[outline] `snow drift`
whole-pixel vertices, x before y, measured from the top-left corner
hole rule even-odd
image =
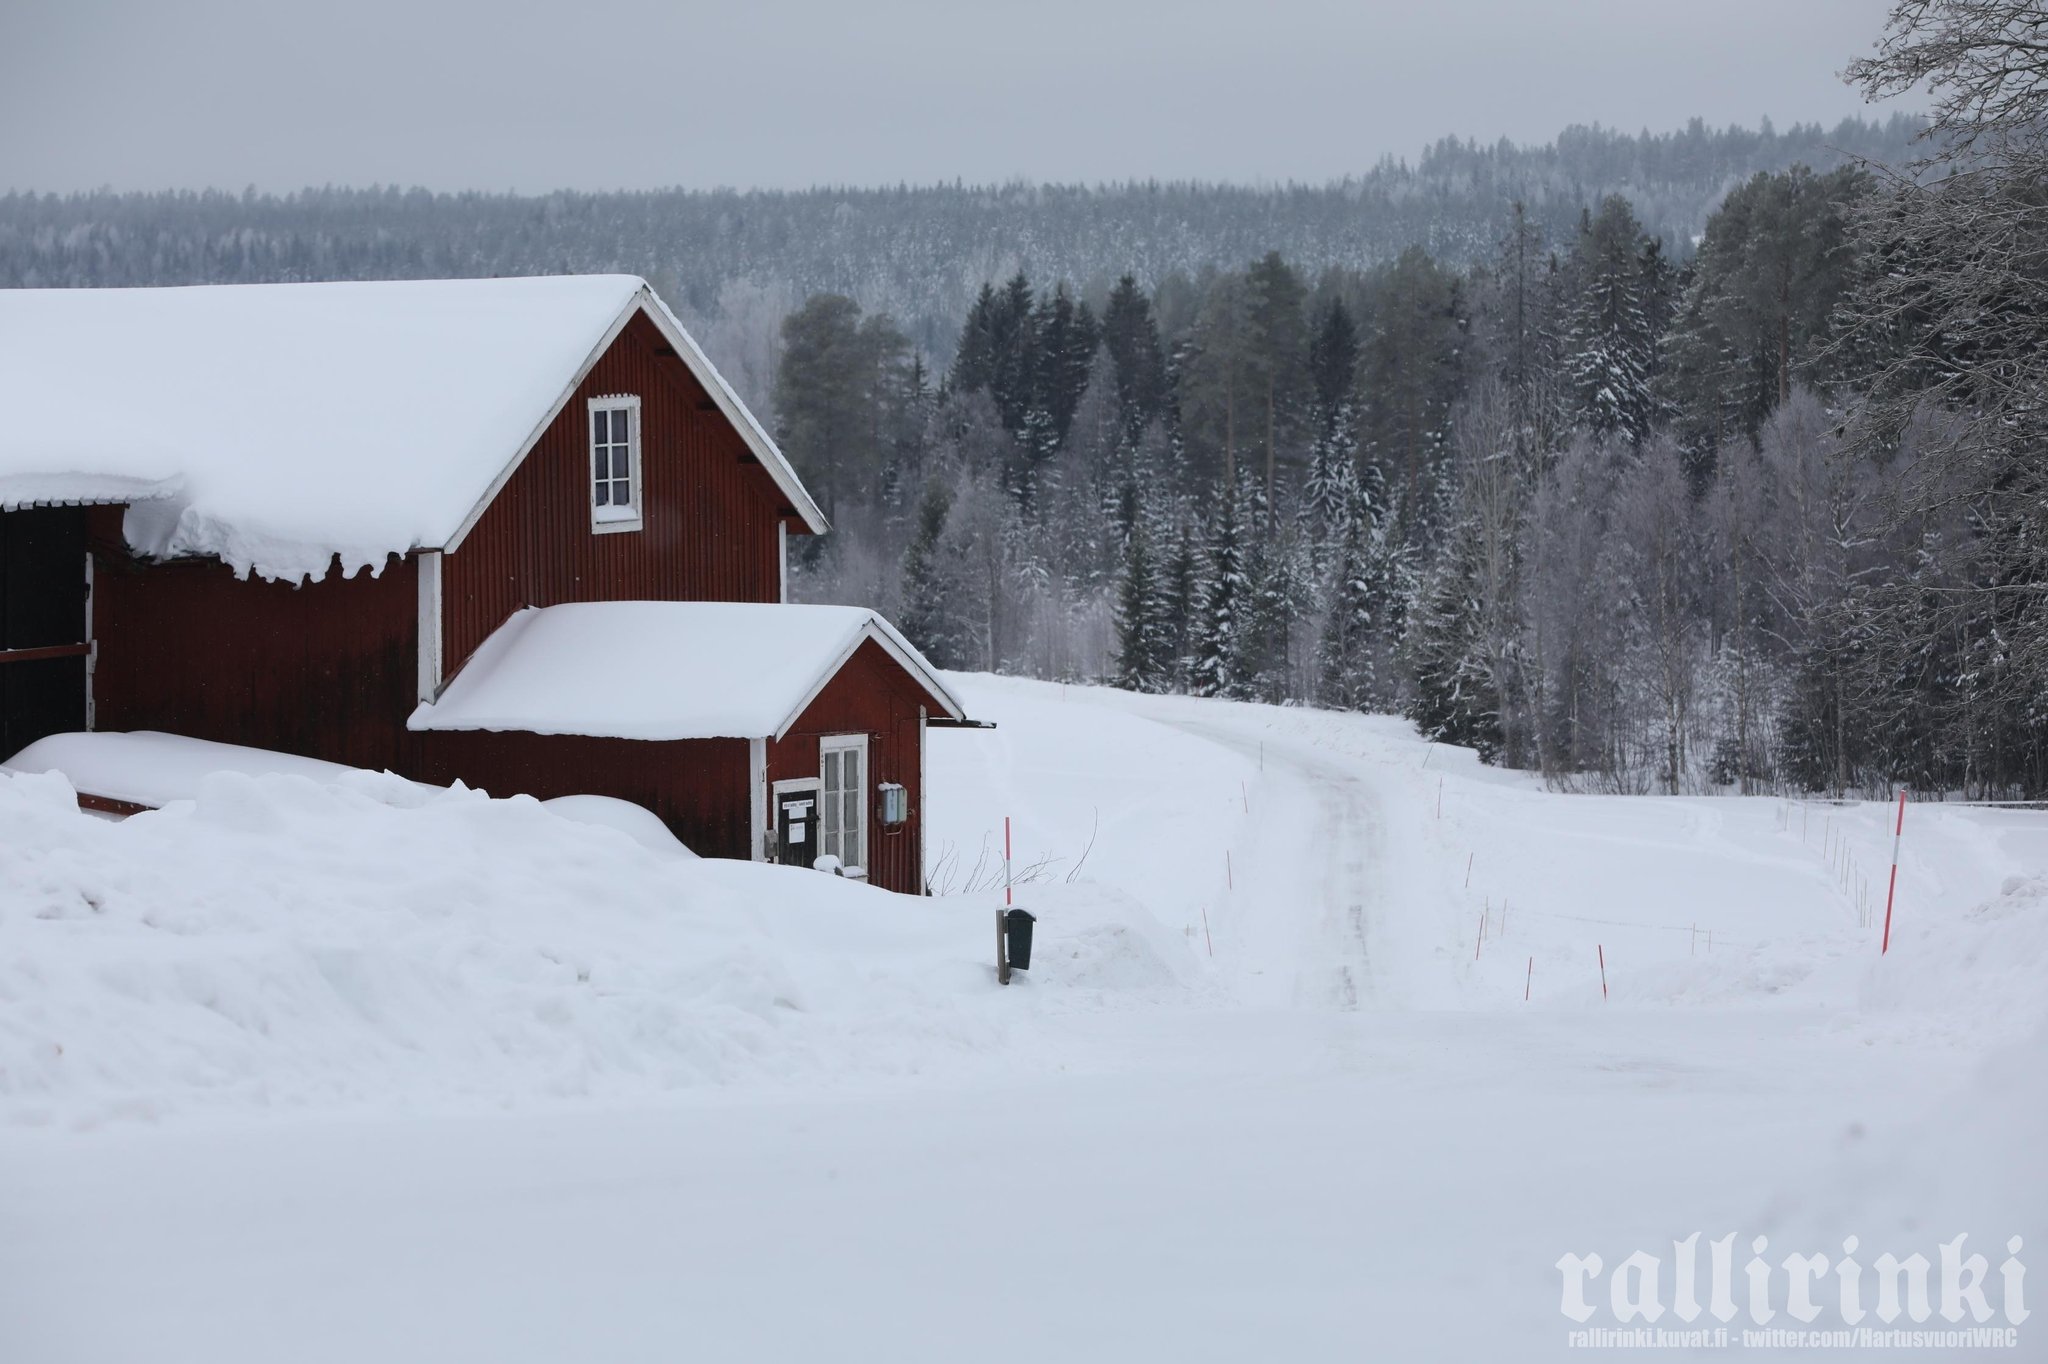
[[[649,1093],[734,1083],[819,1085],[930,1071],[1006,1048],[1017,1065],[1056,1064],[1055,1048],[1014,1048],[1013,1031],[1037,1012],[1083,1006],[1103,990],[1172,986],[1187,953],[1128,900],[1080,892],[1042,914],[1041,953],[1068,965],[1058,981],[994,997],[987,901],[906,898],[802,870],[661,855],[616,829],[561,818],[534,800],[430,789],[367,773],[328,786],[301,776],[219,773],[202,781],[198,797],[115,824],[79,814],[70,785],[55,773],[0,777],[0,1124],[81,1124],[194,1110],[494,1105]]]

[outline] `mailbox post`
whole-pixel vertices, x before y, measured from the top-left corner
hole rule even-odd
[[[1029,970],[1035,917],[1027,910],[1013,907],[996,912],[998,983],[1008,985],[1012,970]]]

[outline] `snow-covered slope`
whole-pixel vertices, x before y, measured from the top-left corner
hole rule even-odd
[[[616,829],[560,817],[532,799],[497,800],[365,774],[336,787],[301,776],[220,774],[200,782],[198,798],[113,824],[78,814],[69,785],[55,774],[0,779],[0,1122],[77,1128],[117,1117],[302,1109],[492,1106],[734,1085],[821,1084],[955,1067],[1006,1053],[1022,1003],[999,1013],[989,992],[991,920],[954,902],[897,896],[805,870],[663,856]],[[1102,896],[1079,896],[1047,928],[1045,950],[1069,961],[1039,994],[1049,1001],[1110,986],[1171,986],[1186,948],[1130,925],[1143,911]]]
[[[1995,1259],[2009,1235],[2048,1245],[2048,1201],[2033,1169],[2048,1123],[2035,1075],[2048,1042],[2048,815],[1910,805],[1890,955],[1858,877],[1882,884],[1889,812],[1775,801],[1565,796],[1422,742],[1397,721],[959,676],[966,708],[1001,729],[932,734],[934,900],[909,900],[806,872],[667,858],[534,805],[361,778],[333,789],[288,776],[211,778],[196,800],[114,826],[74,814],[56,777],[0,779],[0,1357],[189,1360],[931,1359],[1568,1358],[1555,1262],[1566,1251],[1619,1259],[1693,1233],[1769,1235],[1780,1251],[1924,1251],[1960,1230]],[[1015,898],[1041,916],[1032,972],[1005,992],[988,969],[1005,815],[1017,846]]]

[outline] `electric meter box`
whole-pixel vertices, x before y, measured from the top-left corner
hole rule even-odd
[[[905,787],[897,783],[882,783],[879,787],[881,814],[881,822],[886,825],[899,825],[908,821],[908,793]]]

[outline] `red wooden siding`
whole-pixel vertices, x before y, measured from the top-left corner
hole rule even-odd
[[[633,802],[653,811],[694,851],[707,857],[747,858],[750,850],[748,741],[727,739],[660,742],[508,732],[464,731],[420,734],[422,757],[419,778],[442,784],[458,779],[500,797],[523,793],[543,799],[575,794],[601,794]]]
[[[732,427],[643,313],[630,321],[444,567],[444,676],[450,676],[486,637],[519,607],[594,600],[780,600],[780,570],[777,527],[785,500]],[[590,522],[589,398],[628,393],[641,399],[642,529],[593,535]]]
[[[904,893],[920,893],[923,887],[922,806],[919,705],[932,706],[920,687],[880,646],[868,640],[780,741],[768,744],[768,782],[820,776],[820,738],[827,735],[864,734],[869,736],[868,810],[869,876],[873,884]],[[895,782],[907,788],[910,817],[905,824],[886,829],[880,824],[880,801],[875,789],[882,782]]]
[[[100,649],[94,679],[96,729],[151,729],[290,752],[362,767],[407,771],[410,737],[403,726],[416,701],[416,571],[413,559],[390,562],[379,577],[330,578],[298,587],[259,580],[240,580],[214,559],[143,565],[119,542],[121,508],[94,511],[94,629]]]

